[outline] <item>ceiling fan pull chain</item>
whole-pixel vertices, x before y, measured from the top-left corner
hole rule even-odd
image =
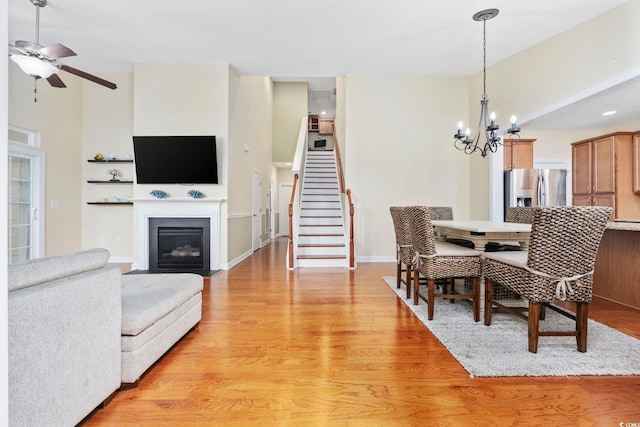
[[[37,103],[37,83],[38,79],[36,78],[34,78],[34,102]]]

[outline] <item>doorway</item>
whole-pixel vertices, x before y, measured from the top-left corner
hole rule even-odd
[[[288,209],[290,201],[293,184],[281,184],[279,192],[279,229],[278,236],[289,236],[289,218]]]
[[[44,178],[45,154],[35,148],[36,134],[28,131],[9,129],[8,158],[8,247],[9,263],[14,263],[44,256]]]
[[[262,220],[262,176],[260,172],[255,169],[253,170],[252,187],[252,251],[255,251],[261,248]]]

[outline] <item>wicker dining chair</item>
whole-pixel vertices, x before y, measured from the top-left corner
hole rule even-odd
[[[428,208],[431,221],[432,220],[453,220],[453,214],[452,207],[444,206],[429,206]]]
[[[508,207],[506,215],[505,222],[516,223],[532,224],[533,220],[534,212],[534,207]]]
[[[534,216],[528,252],[493,252],[484,254],[485,301],[485,325],[490,325],[494,306],[528,321],[528,351],[536,354],[539,336],[575,336],[578,351],[586,352],[587,344],[588,306],[592,298],[593,272],[596,253],[606,226],[612,211],[610,207],[585,207],[564,206],[554,207],[534,208]],[[547,307],[576,321],[575,329],[571,331],[539,331],[541,307]],[[528,316],[519,310],[504,306],[493,297],[493,287],[497,282],[528,300]],[[576,304],[575,314],[553,304],[557,301],[571,302]]]
[[[428,208],[424,206],[409,207],[409,228],[411,233],[413,246],[415,253],[413,265],[414,276],[413,303],[418,304],[420,298],[428,304],[428,320],[433,320],[435,298],[466,299],[471,300],[474,321],[479,321],[480,302],[479,291],[479,285],[481,273],[481,252],[454,244],[443,242],[437,242],[435,239]],[[435,280],[451,278],[452,277],[473,277],[472,294],[460,294],[448,293],[445,286],[442,293],[435,294]],[[419,279],[420,274],[427,279],[427,294],[425,297],[420,291]]]
[[[409,223],[407,211],[407,207],[399,206],[390,206],[390,211],[393,221],[396,239],[397,276],[397,288],[400,288],[402,283],[406,285],[407,299],[411,297],[411,290],[412,270],[414,253],[411,236],[409,228]],[[406,271],[406,278],[402,278],[402,271]]]

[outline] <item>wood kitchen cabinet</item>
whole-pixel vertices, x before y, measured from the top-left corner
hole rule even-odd
[[[324,135],[332,135],[333,133],[333,120],[321,119],[319,121],[319,134]]]
[[[633,162],[632,166],[633,168],[632,174],[633,176],[633,192],[636,194],[640,194],[640,133],[638,133],[633,136],[633,150],[632,148]]]
[[[533,143],[537,139],[503,139],[503,145],[504,161],[503,165],[505,170],[516,169],[529,169],[533,168]]]
[[[617,132],[578,142],[572,144],[572,181],[573,205],[582,206],[609,206],[614,208],[613,219],[640,219],[640,195],[634,194],[633,161],[633,134],[629,132]]]
[[[319,130],[319,120],[320,122],[319,116],[315,115],[312,115],[308,116],[308,131],[311,132],[318,132]]]

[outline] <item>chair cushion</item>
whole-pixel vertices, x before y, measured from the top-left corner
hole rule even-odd
[[[517,267],[525,268],[527,264],[528,255],[528,251],[509,251],[505,252],[483,252],[483,258],[497,261]]]
[[[439,256],[479,256],[483,253],[477,250],[468,248],[458,245],[445,242],[436,242],[435,245],[436,254]]]

